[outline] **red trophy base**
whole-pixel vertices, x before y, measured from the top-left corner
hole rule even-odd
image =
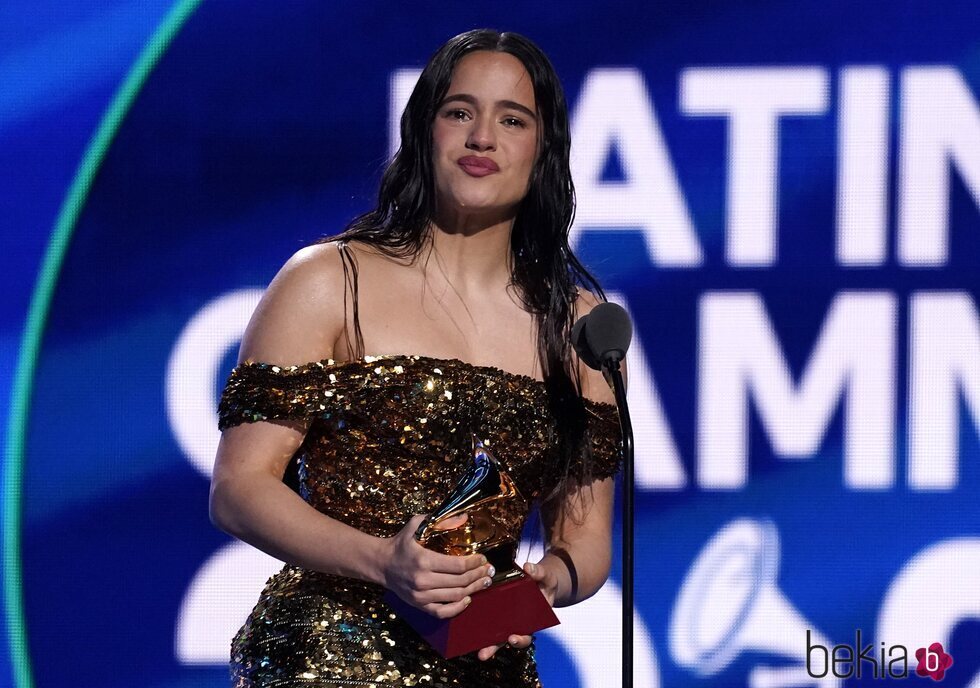
[[[449,619],[440,619],[406,603],[390,591],[385,593],[384,602],[403,619],[445,658],[460,656],[494,644],[505,643],[510,635],[528,635],[560,623],[535,581],[528,576],[523,575],[517,579],[498,584],[472,595],[472,602],[463,612]]]

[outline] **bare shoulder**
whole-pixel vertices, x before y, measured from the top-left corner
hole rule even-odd
[[[344,328],[344,265],[335,241],[309,246],[297,251],[281,268],[266,290],[250,321],[243,338],[239,356],[239,361],[259,361],[284,365],[301,364],[333,357],[333,345]]]
[[[588,314],[591,310],[601,303],[597,296],[587,289],[579,288],[576,291],[576,299],[574,305],[576,319]]]
[[[387,252],[378,245],[355,239],[347,242],[347,246],[357,262],[381,271],[398,266],[411,266],[417,258],[413,255],[402,257]]]

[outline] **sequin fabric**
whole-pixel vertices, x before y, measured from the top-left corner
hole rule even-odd
[[[309,429],[296,457],[302,497],[320,512],[375,536],[393,537],[414,514],[430,512],[451,493],[468,460],[472,432],[487,442],[526,498],[524,520],[534,501],[555,481],[555,422],[548,409],[544,384],[529,377],[451,359],[393,355],[365,357],[341,363],[327,360],[289,368],[248,362],[233,370],[219,404],[219,427],[223,429],[247,422],[284,419],[309,421]],[[540,686],[531,647],[524,650],[504,648],[486,663],[471,655],[445,660],[380,600],[385,590],[374,584],[287,565],[268,582],[250,616],[232,641],[231,670],[235,688],[310,686],[318,688],[349,686]],[[620,439],[616,408],[610,404],[585,402],[596,479],[614,475],[620,466]]]

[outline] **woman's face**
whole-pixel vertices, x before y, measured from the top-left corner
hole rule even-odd
[[[445,98],[438,108],[433,128],[434,171],[438,212],[446,219],[462,214],[504,219],[511,217],[526,194],[531,173],[537,157],[539,123],[531,78],[520,61],[509,53],[478,51],[464,56],[457,64]]]

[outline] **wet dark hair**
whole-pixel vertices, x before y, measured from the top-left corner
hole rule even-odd
[[[511,237],[512,283],[526,310],[537,318],[539,354],[550,408],[557,422],[557,463],[554,474],[554,489],[544,496],[546,506],[569,496],[577,486],[591,483],[591,451],[577,367],[572,364],[570,335],[578,286],[582,286],[606,300],[600,285],[569,249],[568,236],[574,215],[575,197],[569,164],[570,138],[567,108],[561,84],[547,56],[530,39],[515,33],[481,29],[458,34],[437,50],[423,69],[400,120],[401,146],[383,174],[376,208],[354,219],[341,234],[322,241],[358,241],[370,244],[388,256],[402,258],[418,256],[429,237],[429,224],[436,211],[432,132],[437,111],[448,90],[455,67],[465,55],[479,50],[513,54],[524,66],[532,81],[540,125],[538,157],[531,173],[528,190],[516,214]],[[363,340],[358,323],[355,294],[354,318],[357,355],[363,355]]]

